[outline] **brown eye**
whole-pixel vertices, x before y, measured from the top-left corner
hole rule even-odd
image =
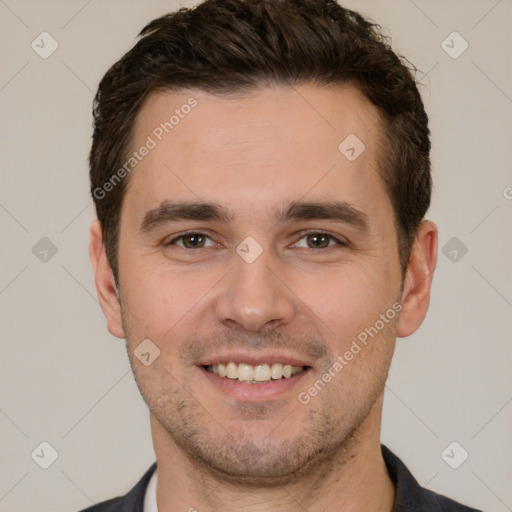
[[[324,248],[329,246],[329,239],[332,238],[323,234],[309,234],[311,235],[307,235],[308,245],[309,245],[313,248]]]
[[[345,242],[327,233],[319,232],[310,232],[308,233],[303,233],[301,239],[306,240],[306,244],[302,245],[296,244],[296,246],[301,248],[318,249],[325,249],[333,247],[337,245],[342,246],[348,245]]]
[[[212,240],[210,237],[201,233],[192,232],[190,233],[183,234],[173,239],[166,244],[166,246],[176,245],[183,248],[190,249],[197,249],[205,247],[205,241],[208,239]],[[181,244],[176,242],[181,241]]]

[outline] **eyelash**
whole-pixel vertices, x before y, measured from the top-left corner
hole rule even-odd
[[[300,234],[299,240],[309,235],[321,235],[325,236],[334,241],[341,247],[345,247],[349,245],[347,241],[342,240],[328,233],[320,231],[313,231],[315,230],[298,233]],[[191,231],[180,234],[168,242],[164,243],[164,247],[175,245],[175,242],[182,239],[187,236],[192,235],[199,235],[208,238],[212,241],[211,237],[203,233],[196,231]],[[209,248],[207,247],[189,248],[185,247],[177,246],[183,249],[190,250],[190,251],[195,250]],[[332,249],[336,246],[329,246],[324,248],[316,248],[318,249],[311,248],[309,249],[320,250]]]

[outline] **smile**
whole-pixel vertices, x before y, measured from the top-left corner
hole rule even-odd
[[[231,361],[226,364],[221,363],[217,364],[204,366],[206,371],[224,378],[246,383],[263,383],[281,379],[288,379],[305,371],[306,367],[302,366],[293,366],[289,364],[276,363],[270,364],[266,363],[262,363],[254,365],[242,363],[236,363]]]

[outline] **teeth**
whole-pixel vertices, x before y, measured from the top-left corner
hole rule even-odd
[[[265,381],[269,381],[271,378],[271,373],[270,366],[267,364],[263,364],[261,365],[257,365],[254,370],[254,380],[260,382]]]
[[[275,364],[273,364],[271,368],[271,375],[272,379],[279,379],[283,377],[283,365],[279,363]]]
[[[221,363],[214,365],[207,366],[206,369],[211,373],[234,380],[249,382],[269,382],[272,380],[278,380],[282,378],[289,378],[304,371],[304,367],[293,366],[288,364],[275,363],[271,365],[263,363],[255,366],[242,363],[238,365],[232,361],[226,364]]]
[[[226,372],[226,376],[231,379],[237,379],[238,377],[238,369],[237,365],[233,362],[229,362],[227,365]]]
[[[254,369],[251,365],[245,364],[239,364],[238,369],[238,380],[243,381],[250,381],[254,380]]]

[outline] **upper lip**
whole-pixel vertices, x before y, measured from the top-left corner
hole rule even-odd
[[[255,366],[259,364],[272,364],[276,363],[287,364],[294,366],[312,366],[311,362],[302,357],[281,352],[258,352],[234,351],[223,353],[203,358],[198,364],[200,366],[204,366],[215,365],[220,363],[225,364],[232,362],[251,365]]]

